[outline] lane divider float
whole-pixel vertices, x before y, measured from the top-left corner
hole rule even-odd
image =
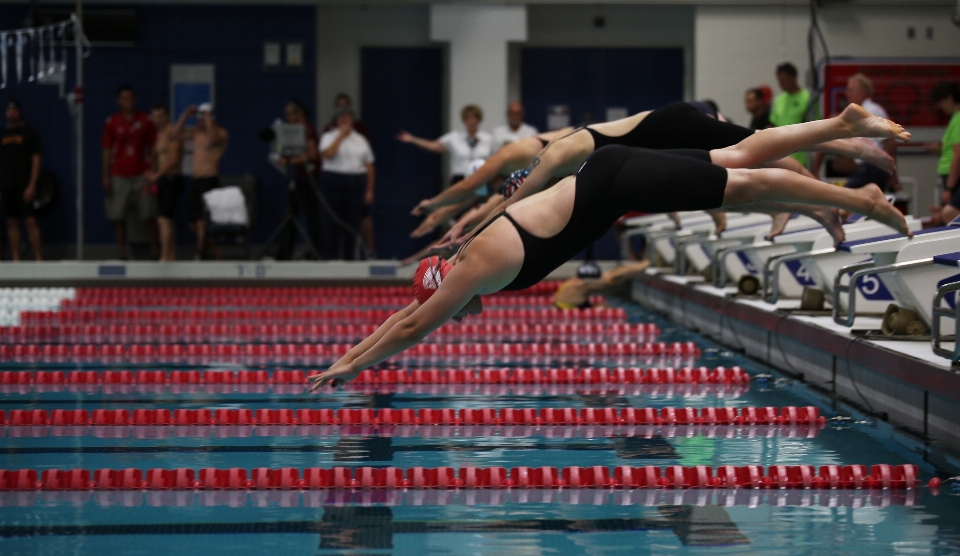
[[[656,368],[623,367],[611,368],[569,368],[494,368],[472,369],[391,369],[362,371],[351,383],[388,385],[409,384],[529,384],[535,385],[562,384],[750,384],[751,376],[740,367]],[[165,370],[51,371],[0,371],[0,385],[17,385],[172,384],[303,384],[308,378],[322,372],[318,370],[290,370],[278,369],[271,372],[266,370],[217,371],[213,370]]]
[[[458,470],[451,467],[376,468],[372,467],[294,468],[208,468],[148,469],[145,474],[140,468],[45,470],[24,469],[0,471],[0,490],[245,490],[370,489],[609,489],[640,488],[688,489],[693,488],[902,490],[920,488],[919,469],[913,464],[894,465],[878,464],[868,468],[864,465],[823,465],[817,470],[813,465],[731,466],[681,466],[603,467],[463,467]],[[940,486],[936,477],[927,484],[932,488]]]
[[[133,409],[53,409],[13,409],[7,413],[0,410],[0,416],[6,426],[236,426],[311,425],[502,426],[526,425],[532,426],[640,425],[645,426],[686,425],[807,425],[825,426],[826,420],[815,406],[800,407],[788,406],[783,408],[767,407],[706,407],[698,409],[691,407],[635,408],[548,408],[427,408],[295,409]]]

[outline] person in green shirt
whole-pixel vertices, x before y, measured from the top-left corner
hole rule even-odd
[[[960,189],[957,184],[960,179],[960,86],[955,82],[944,81],[935,86],[930,97],[939,109],[951,117],[942,139],[940,151],[941,155],[938,166],[938,170],[944,190],[942,200],[944,206],[941,212],[941,216],[944,223],[948,223],[960,215]]]
[[[777,127],[788,125],[803,123],[806,119],[807,112],[810,104],[810,92],[800,87],[798,81],[798,70],[792,63],[786,62],[776,67],[776,76],[780,87],[783,91],[775,97],[770,113],[769,120],[771,124]],[[807,165],[807,153],[794,153],[793,157],[802,164]]]

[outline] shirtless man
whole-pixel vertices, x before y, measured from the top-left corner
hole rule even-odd
[[[197,258],[202,259],[217,247],[206,237],[204,216],[205,212],[204,193],[220,187],[219,172],[219,163],[225,151],[229,138],[229,133],[215,122],[211,103],[204,103],[197,107],[191,106],[184,111],[177,124],[177,129],[182,132],[185,141],[193,140],[192,174],[193,180],[190,198],[190,225],[197,238]],[[185,121],[193,115],[197,115],[197,126],[184,130]]]
[[[158,192],[158,223],[160,235],[161,250],[160,261],[176,261],[176,236],[173,222],[177,203],[185,187],[185,181],[181,169],[183,145],[178,129],[170,122],[169,109],[165,104],[157,104],[151,112],[151,119],[157,129],[157,139],[153,152],[151,169],[146,174],[147,180],[156,183]]]

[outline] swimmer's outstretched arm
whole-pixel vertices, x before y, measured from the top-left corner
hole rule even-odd
[[[563,177],[568,173],[574,173],[581,163],[593,150],[593,141],[585,131],[582,133],[576,132],[550,142],[543,150],[535,156],[529,168],[530,173],[523,183],[511,197],[505,201],[497,212],[522,199],[541,191],[556,177]],[[569,168],[571,172],[563,172],[564,168]]]
[[[398,311],[392,315],[378,327],[376,331],[358,344],[349,350],[337,361],[329,368],[342,367],[351,363],[371,348],[396,324],[412,314],[419,306],[419,302],[415,300],[410,305]]]
[[[471,198],[454,205],[448,205],[428,214],[418,227],[411,233],[411,238],[419,238],[431,232],[441,225],[453,218],[459,213],[467,209],[472,202]]]
[[[454,204],[459,204],[465,201],[471,201],[476,198],[475,191],[478,187],[495,179],[506,162],[512,158],[510,154],[510,144],[485,160],[484,164],[473,173],[430,199],[423,200],[410,212],[415,215],[420,215],[427,212],[431,212],[443,206]]]
[[[603,288],[616,286],[625,282],[643,273],[650,265],[650,261],[639,261],[624,265],[602,273],[600,280]]]
[[[458,243],[462,243],[466,239],[465,234],[477,228],[480,223],[485,221],[490,215],[495,214],[495,210],[500,206],[504,199],[501,194],[495,194],[488,199],[484,204],[477,208],[464,214],[457,222],[441,239],[436,246],[441,248],[451,247]]]
[[[390,318],[372,335],[359,344],[327,370],[308,379],[311,392],[332,382],[335,387],[353,379],[362,371],[379,363],[415,345],[460,312],[474,296],[481,293],[492,269],[482,262],[478,264],[472,260],[470,265],[465,262],[454,266],[444,279],[434,295],[421,305],[416,301]]]
[[[541,191],[557,177],[563,177],[573,173],[592,151],[593,147],[593,141],[588,134],[575,132],[558,139],[551,141],[534,159],[529,167],[530,173],[514,194],[494,208],[475,228],[482,228],[498,214],[514,203]],[[565,171],[569,167],[569,172]]]

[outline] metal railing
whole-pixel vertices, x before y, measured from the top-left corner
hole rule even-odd
[[[834,280],[833,303],[832,314],[834,322],[843,326],[852,327],[856,316],[856,299],[857,283],[862,277],[887,273],[925,266],[933,264],[933,258],[928,258],[881,266],[875,266],[875,262],[871,260],[846,266],[841,268]],[[840,299],[842,294],[847,294],[847,311],[844,315],[841,306]],[[848,284],[842,284],[843,276],[850,276]]]
[[[798,260],[805,258],[835,253],[836,248],[826,248],[826,249],[796,253],[791,253],[770,257],[765,263],[762,275],[761,286],[761,294],[764,301],[770,304],[776,304],[779,298],[779,276],[780,268],[787,262]]]
[[[960,303],[956,303],[953,309],[942,307],[941,303],[947,295],[960,290],[960,282],[954,282],[939,287],[934,297],[932,309],[932,350],[937,355],[949,359],[953,362],[960,361],[960,342],[958,338],[960,334]],[[952,351],[941,347],[941,318],[949,318],[954,320],[954,347]]]

